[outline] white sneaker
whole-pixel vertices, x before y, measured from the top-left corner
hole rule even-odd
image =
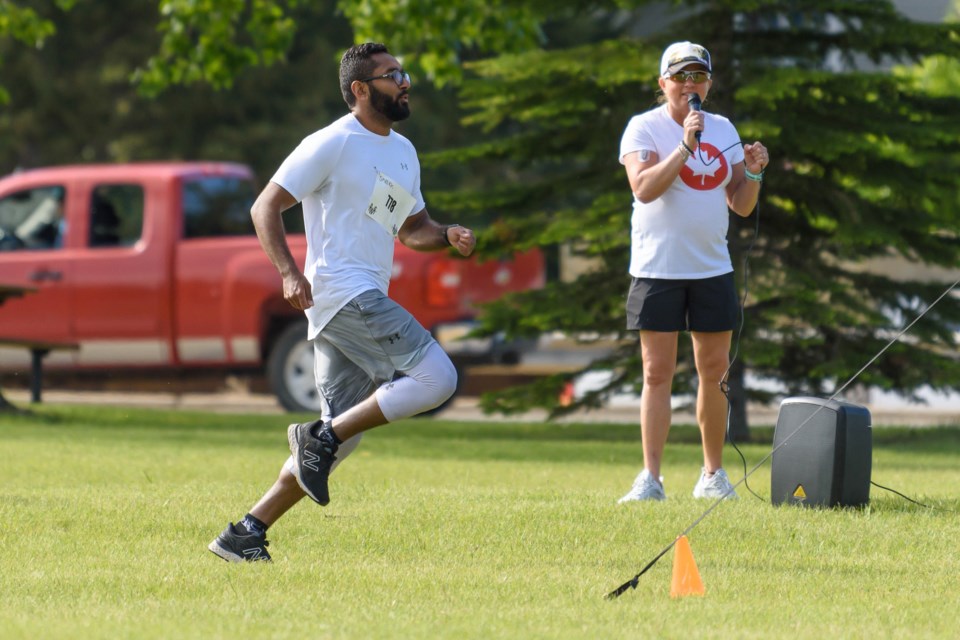
[[[709,498],[714,499],[722,497],[728,499],[737,499],[738,497],[725,471],[722,468],[717,470],[713,475],[707,476],[705,469],[702,469],[700,477],[693,491],[693,497],[698,498]]]
[[[618,504],[633,501],[655,500],[662,501],[666,499],[662,483],[662,477],[658,480],[651,475],[645,468],[637,477],[634,482],[631,489],[628,493],[618,500]]]

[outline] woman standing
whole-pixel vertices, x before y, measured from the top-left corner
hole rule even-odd
[[[665,49],[661,61],[659,84],[662,94],[660,106],[630,119],[621,141],[620,155],[634,196],[630,272],[632,280],[626,306],[628,330],[639,330],[643,368],[643,386],[640,417],[644,467],[621,502],[666,499],[659,468],[671,421],[671,388],[677,360],[678,333],[689,331],[699,380],[696,411],[702,439],[704,464],[693,494],[697,498],[737,497],[721,463],[725,432],[726,400],[719,386],[728,368],[732,333],[739,317],[732,263],[727,245],[728,209],[746,218],[756,205],[765,167],[769,162],[767,149],[760,143],[741,145],[736,128],[724,117],[699,110],[712,86],[712,61],[706,48],[690,42],[677,42]]]

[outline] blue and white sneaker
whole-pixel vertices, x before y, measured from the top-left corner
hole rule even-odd
[[[337,445],[326,443],[311,433],[311,429],[317,422],[312,423],[292,424],[288,426],[288,442],[293,459],[294,474],[300,487],[312,499],[319,504],[325,506],[330,502],[328,486],[329,475],[336,458]]]
[[[693,491],[693,497],[697,498],[718,499],[716,498],[735,499],[739,497],[735,491],[725,471],[721,468],[717,470],[714,474],[708,476],[704,468],[702,469],[700,477]]]
[[[662,501],[666,499],[665,492],[662,483],[662,478],[657,479],[645,469],[635,479],[631,489],[628,493],[618,500],[619,504],[635,501],[642,501],[651,500]]]
[[[269,544],[264,535],[256,535],[247,532],[245,528],[229,523],[223,532],[207,546],[209,550],[226,561],[233,562],[271,561],[272,559],[266,549]]]

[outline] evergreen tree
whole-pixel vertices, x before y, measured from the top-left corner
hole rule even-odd
[[[490,222],[480,247],[488,256],[524,248],[569,246],[596,261],[596,268],[572,282],[557,282],[490,307],[484,329],[525,336],[558,329],[577,336],[618,336],[622,348],[588,368],[612,371],[609,387],[584,398],[580,404],[599,404],[607,392],[626,386],[639,392],[642,382],[635,337],[623,331],[623,301],[627,286],[630,196],[623,170],[616,160],[619,138],[630,115],[653,106],[659,51],[671,41],[689,39],[709,47],[715,58],[715,79],[707,109],[731,117],[745,141],[763,140],[775,159],[761,193],[760,216],[731,220],[730,243],[742,292],[749,283],[745,321],[731,382],[735,436],[746,436],[745,397],[764,398],[762,390],[744,388],[745,371],[782,383],[784,394],[826,395],[855,373],[901,328],[939,295],[943,286],[922,278],[893,277],[868,267],[872,260],[894,259],[955,268],[957,260],[958,89],[937,76],[953,72],[960,43],[955,25],[913,24],[896,13],[889,0],[674,0],[672,12],[645,0],[452,0],[443,4],[428,0],[342,0],[337,3],[358,39],[384,40],[411,57],[409,66],[444,82],[459,77],[459,63],[496,50],[506,54],[472,63],[462,96],[479,143],[429,157],[424,165],[457,177],[455,191],[429,194],[432,209],[471,223]],[[298,15],[324,20],[332,6],[315,9],[300,0],[164,0],[158,54],[135,75],[148,94],[200,81],[225,89],[257,67],[274,65],[297,54]],[[956,388],[959,370],[954,333],[960,310],[950,296],[857,378],[859,384],[911,393],[926,384],[936,389]],[[54,31],[53,21],[8,0],[0,4],[0,35],[38,44]],[[528,387],[485,399],[486,407],[507,411],[538,405],[562,412],[555,399],[567,376],[549,376]],[[255,149],[257,139],[290,146],[261,118],[262,126],[234,140]],[[118,149],[142,149],[134,143],[107,145],[91,155],[116,157]],[[175,102],[161,111],[193,115],[196,101]],[[690,359],[684,358],[676,380],[679,388],[689,389]],[[132,67],[104,65],[103,74],[128,78]],[[232,99],[222,107],[239,119],[251,112]],[[50,0],[37,4],[70,10],[75,0]],[[610,29],[619,36],[596,43],[590,38]],[[25,129],[14,121],[9,130],[18,144]],[[67,111],[62,119],[67,124],[88,122]],[[194,138],[181,137],[182,148],[197,150]],[[669,15],[683,18],[670,26],[662,21]],[[565,48],[571,34],[583,44]],[[109,33],[95,41],[110,45]],[[12,124],[10,110],[0,124]],[[35,95],[44,100],[42,81]]]
[[[460,95],[482,142],[433,156],[431,163],[466,162],[495,167],[502,179],[444,195],[442,204],[468,222],[497,214],[490,232],[481,238],[480,253],[567,244],[596,262],[596,268],[571,282],[551,282],[545,289],[514,296],[490,307],[484,318],[485,331],[528,336],[558,329],[575,336],[618,336],[621,347],[587,369],[611,371],[610,384],[569,407],[558,407],[558,393],[571,374],[549,376],[527,386],[486,397],[484,407],[507,412],[541,405],[557,413],[599,404],[608,393],[625,387],[639,393],[643,382],[635,335],[623,331],[629,245],[630,192],[616,153],[628,117],[653,106],[659,55],[668,42],[687,39],[705,45],[714,56],[714,82],[706,109],[730,117],[745,143],[762,139],[772,156],[757,213],[744,221],[732,215],[729,239],[741,293],[749,292],[736,362],[731,375],[734,438],[747,437],[746,398],[767,399],[770,393],[744,387],[745,372],[780,383],[785,394],[827,396],[865,365],[899,330],[942,292],[943,284],[868,269],[872,259],[892,258],[948,267],[957,267],[958,92],[954,87],[932,91],[922,81],[922,74],[890,71],[890,66],[937,56],[956,57],[960,48],[956,25],[917,24],[904,19],[887,1],[691,0],[684,18],[650,37],[624,37],[562,50],[538,50],[473,62]],[[960,322],[960,307],[949,296],[857,378],[858,384],[912,394],[925,384],[937,389],[954,388],[960,376],[954,332]],[[693,361],[686,352],[678,368],[677,389],[689,389]],[[639,6],[623,24],[642,24],[646,13]]]

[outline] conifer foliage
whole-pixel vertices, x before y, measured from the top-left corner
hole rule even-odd
[[[623,330],[632,198],[617,156],[620,136],[630,116],[654,106],[659,54],[670,41],[689,40],[705,45],[714,57],[714,84],[704,108],[732,119],[744,142],[762,140],[772,153],[757,212],[747,220],[732,215],[729,240],[746,313],[730,378],[734,438],[747,436],[746,399],[765,399],[771,394],[828,396],[865,366],[856,384],[912,394],[925,385],[941,390],[956,388],[960,375],[956,340],[960,311],[954,295],[947,296],[873,363],[873,355],[942,293],[958,265],[958,171],[960,144],[960,31],[956,22],[920,25],[898,14],[890,0],[583,0],[342,0],[315,9],[302,0],[161,0],[159,5],[159,51],[133,74],[144,94],[156,96],[171,86],[200,82],[224,89],[251,69],[289,59],[305,11],[348,19],[356,40],[383,40],[410,57],[404,64],[439,83],[458,82],[474,144],[429,155],[423,166],[456,178],[447,192],[428,192],[432,213],[483,229],[479,249],[485,255],[505,255],[522,248],[541,247],[555,254],[561,246],[592,260],[593,268],[570,280],[553,279],[545,288],[504,299],[486,310],[482,331],[530,337],[556,331],[588,341],[613,338],[620,347],[587,369],[610,371],[609,385],[565,407],[558,406],[559,392],[573,373],[543,377],[530,385],[485,398],[485,407],[507,412],[540,406],[557,413],[601,403],[612,390],[643,388],[635,336]],[[0,46],[12,40],[38,47],[56,31],[51,15],[87,5],[70,0],[38,2],[0,1]],[[690,391],[692,362],[683,339],[676,391]],[[947,268],[938,282],[907,265]],[[9,114],[3,120],[23,138],[29,127]],[[761,379],[780,384],[775,393],[744,381]],[[129,68],[106,65],[104,72],[128,78]],[[550,31],[562,22],[564,37],[551,40]],[[0,88],[0,102],[19,103]]]
[[[740,293],[747,292],[744,323],[730,382],[734,438],[747,436],[746,398],[769,399],[770,391],[744,388],[745,372],[780,384],[780,394],[830,396],[950,284],[911,274],[901,261],[955,268],[957,264],[959,93],[927,82],[923,69],[960,53],[957,24],[920,24],[906,20],[887,1],[803,1],[714,0],[688,3],[682,19],[648,37],[630,37],[629,27],[647,16],[643,6],[627,9],[623,37],[572,48],[505,55],[472,63],[460,93],[477,133],[476,145],[431,156],[429,163],[472,163],[481,179],[467,189],[431,196],[434,203],[468,221],[491,220],[490,231],[482,237],[482,253],[565,245],[594,261],[595,268],[568,282],[552,281],[546,288],[505,299],[487,309],[484,330],[526,337],[556,330],[587,340],[618,338],[620,349],[588,368],[609,370],[610,384],[567,407],[558,406],[559,391],[572,374],[555,375],[484,399],[486,408],[509,412],[540,405],[558,413],[600,403],[612,390],[643,388],[636,337],[623,330],[629,248],[631,196],[623,169],[617,160],[619,139],[630,116],[654,106],[659,55],[665,45],[678,39],[703,43],[714,55],[714,85],[704,109],[730,117],[746,143],[761,139],[772,153],[757,212],[745,221],[732,214],[729,237]],[[949,295],[857,378],[857,384],[913,394],[924,385],[943,390],[955,386],[960,374],[955,333],[960,325],[960,305]],[[690,390],[692,358],[682,349],[675,391]],[[921,71],[894,70],[923,60]],[[874,268],[878,263],[899,264],[892,271]]]

